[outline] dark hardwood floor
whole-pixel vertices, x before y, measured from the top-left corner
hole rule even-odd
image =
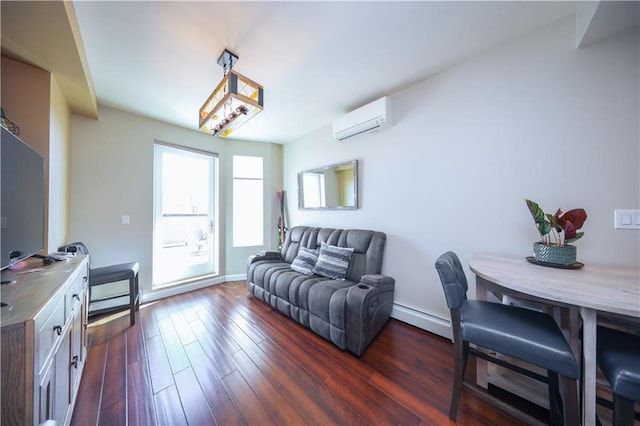
[[[256,299],[247,292],[244,282],[230,282],[141,306],[135,326],[129,327],[128,312],[96,318],[90,323],[88,356],[71,425],[300,425],[305,424],[328,425],[362,424],[442,425],[452,423],[448,418],[453,366],[452,344],[447,340],[401,322],[392,319],[360,358],[343,351]],[[511,425],[523,424],[486,403],[472,392],[463,391],[458,424]],[[527,407],[532,415],[545,416],[545,411]]]

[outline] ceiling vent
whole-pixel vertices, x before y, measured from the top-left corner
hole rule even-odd
[[[383,97],[351,112],[338,119],[333,122],[333,135],[336,140],[342,141],[359,135],[376,132],[391,126],[391,121],[388,97]]]

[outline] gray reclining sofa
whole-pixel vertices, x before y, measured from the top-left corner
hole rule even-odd
[[[395,280],[388,276],[380,275],[386,237],[385,233],[366,230],[347,230],[298,226],[289,230],[281,252],[263,252],[248,259],[247,272],[247,286],[250,293],[339,347],[359,356],[387,322],[392,309]],[[336,271],[332,270],[334,261],[338,263],[343,262],[342,267],[346,270],[344,279],[334,279]],[[342,257],[349,249],[353,249],[349,260]],[[318,261],[308,259],[310,254],[318,256]]]

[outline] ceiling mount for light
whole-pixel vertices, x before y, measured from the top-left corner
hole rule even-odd
[[[225,49],[217,60],[218,64],[223,67],[224,75],[222,80],[200,108],[199,129],[210,132],[212,135],[226,137],[258,113],[263,110],[263,87],[257,83],[232,70],[238,60],[238,56],[229,50]]]

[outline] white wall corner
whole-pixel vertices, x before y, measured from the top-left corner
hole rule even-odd
[[[596,1],[592,2],[589,2],[582,11],[576,13],[576,48],[583,47],[583,40],[584,40],[590,25],[595,15],[599,5],[601,1]]]
[[[452,331],[450,321],[418,310],[410,307],[394,303],[391,314],[391,317],[417,327],[449,339],[453,340]]]
[[[640,3],[633,1],[596,1],[587,3],[584,9],[576,14],[576,48],[582,48],[598,42],[606,38],[631,28],[639,25],[640,21]]]

